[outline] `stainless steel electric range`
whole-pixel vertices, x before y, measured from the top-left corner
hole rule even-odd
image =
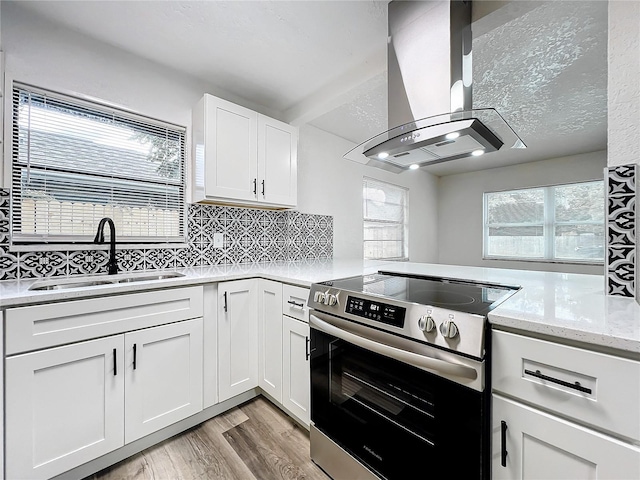
[[[490,474],[490,390],[489,386],[490,332],[486,318],[488,312],[519,289],[515,286],[480,283],[451,279],[381,272],[371,275],[359,276],[313,284],[310,292],[311,362],[311,458],[335,480],[413,478],[418,471],[422,478],[488,479]]]

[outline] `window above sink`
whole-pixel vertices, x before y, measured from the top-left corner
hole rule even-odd
[[[14,82],[12,92],[13,119],[12,128],[12,244],[18,248],[46,244],[91,244],[99,219],[110,216],[116,223],[120,244],[176,244],[185,242],[185,128],[146,117],[99,102]]]

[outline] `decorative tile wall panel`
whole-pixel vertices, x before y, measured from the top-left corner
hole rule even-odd
[[[119,268],[121,272],[206,266],[291,261],[306,259],[328,259],[333,257],[333,217],[305,214],[294,211],[275,211],[195,204],[187,207],[187,246],[181,248],[135,249],[118,250],[116,254]],[[8,279],[50,277],[68,275],[105,273],[109,253],[104,250],[86,250],[66,252],[9,252],[10,221],[9,194],[7,190],[0,189],[0,280]],[[223,233],[223,248],[213,248],[213,233]]]
[[[7,244],[9,241],[9,234],[10,232],[9,227],[10,211],[9,200],[9,196],[8,191],[0,188],[0,245]]]
[[[75,251],[69,252],[68,259],[68,275],[85,274],[95,274],[106,270],[109,255],[107,251],[100,250],[92,251],[85,250],[83,251]]]
[[[66,252],[45,251],[43,252],[20,252],[18,256],[19,268],[19,274],[20,278],[28,278],[51,277],[63,276],[67,275],[68,257]]]
[[[606,176],[607,208],[607,250],[606,273],[606,285],[607,293],[613,295],[635,297],[636,267],[636,198],[637,166],[633,164],[608,168]]]
[[[19,278],[18,263],[18,258],[16,253],[9,252],[7,245],[0,245],[0,280],[11,279],[15,279]]]

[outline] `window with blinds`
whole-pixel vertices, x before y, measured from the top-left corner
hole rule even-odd
[[[364,259],[408,260],[407,232],[408,228],[408,189],[365,177],[363,181]]]
[[[12,243],[17,244],[40,243],[92,243],[100,218],[111,217],[115,223],[118,243],[163,243],[184,242],[185,136],[185,128],[162,122],[105,105],[14,82],[12,94],[12,191],[13,195],[12,224]]]

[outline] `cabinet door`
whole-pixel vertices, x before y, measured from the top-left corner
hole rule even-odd
[[[257,113],[248,109],[209,95],[205,95],[205,183],[205,197],[221,197],[242,200],[256,200],[257,182]]]
[[[640,449],[589,429],[502,397],[493,395],[493,407],[492,478],[510,480],[538,480],[635,479],[640,478]],[[502,421],[506,423],[505,444],[502,443]],[[507,451],[506,466],[502,466],[502,457],[503,447]]]
[[[283,406],[303,423],[308,426],[310,418],[309,408],[310,386],[309,348],[309,326],[305,323],[283,315]]]
[[[126,395],[125,406],[125,442],[128,443],[181,420],[202,410],[203,366],[203,327],[202,318],[198,318],[125,334]]]
[[[258,296],[258,324],[259,346],[259,386],[276,400],[282,403],[282,283],[260,279],[259,283]]]
[[[295,206],[297,202],[297,129],[289,125],[259,114],[258,121],[258,176],[259,180],[258,199],[262,202],[290,206]]]
[[[258,342],[256,289],[254,280],[240,280],[229,282],[221,282],[218,287],[218,332],[219,400],[223,401],[256,387],[258,383]]]
[[[6,360],[6,478],[48,478],[64,472],[116,449],[124,444],[124,335],[119,335],[11,357]]]

